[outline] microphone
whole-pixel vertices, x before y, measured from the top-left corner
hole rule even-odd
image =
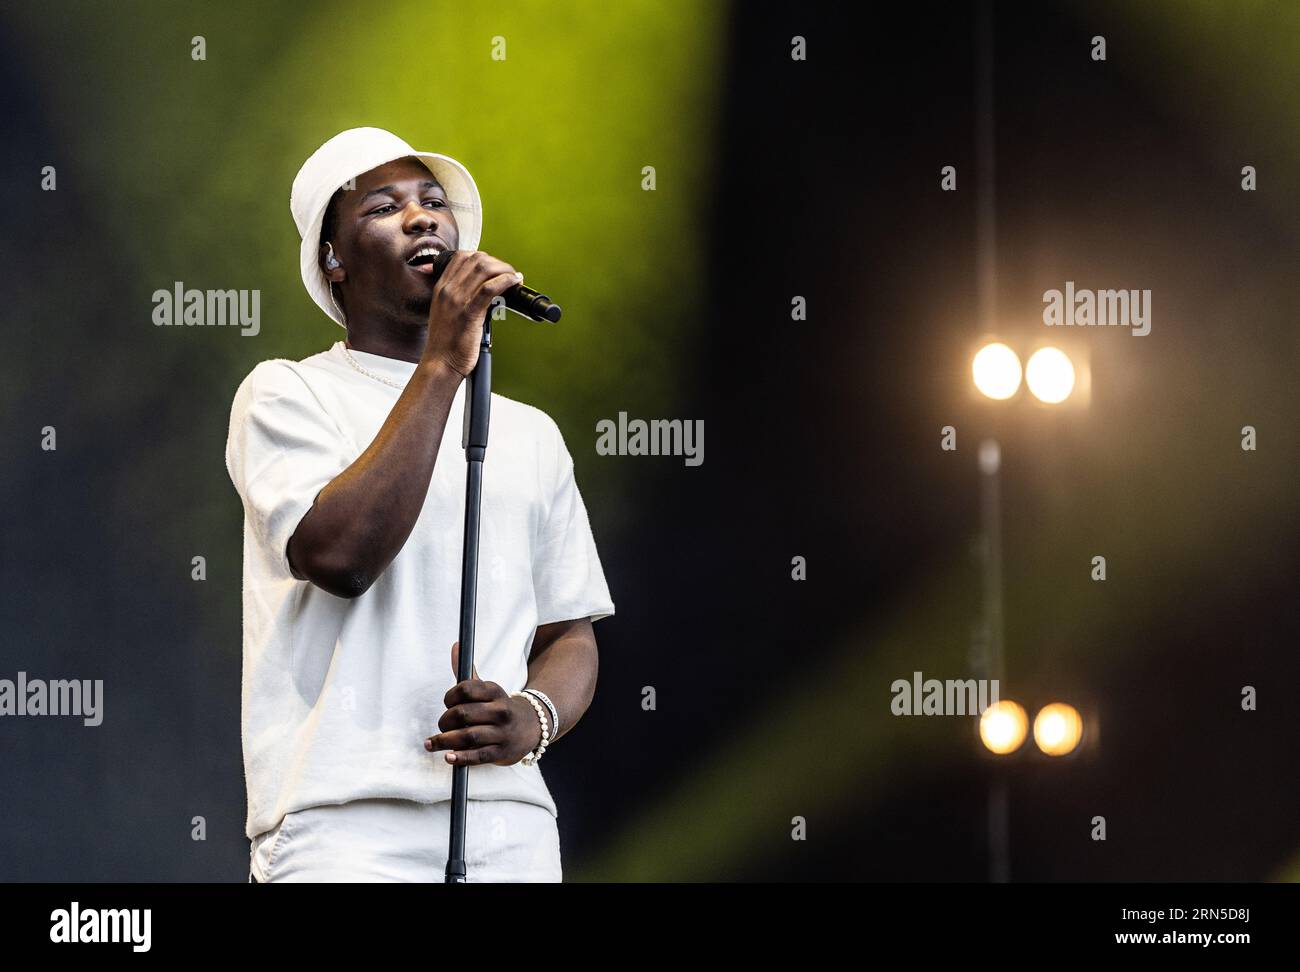
[[[506,308],[531,320],[541,322],[558,323],[562,314],[562,309],[545,295],[520,283],[509,288],[501,294]],[[445,250],[439,252],[433,260],[432,281],[435,285],[456,251]]]

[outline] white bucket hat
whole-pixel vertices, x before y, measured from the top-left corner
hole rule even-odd
[[[397,136],[383,129],[363,127],[345,131],[329,139],[306,160],[293,180],[290,201],[291,211],[302,240],[300,256],[301,275],[308,293],[319,307],[341,326],[347,326],[332,297],[329,281],[318,265],[318,257],[322,224],[330,199],[343,184],[380,165],[409,156],[417,158],[427,167],[442,186],[455,217],[459,235],[458,250],[477,250],[481,238],[482,208],[476,184],[467,169],[459,162],[445,155],[417,151]]]

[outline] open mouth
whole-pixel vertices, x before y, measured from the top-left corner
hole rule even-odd
[[[441,252],[437,247],[422,247],[406,261],[407,265],[419,272],[426,274],[432,273],[435,259]]]

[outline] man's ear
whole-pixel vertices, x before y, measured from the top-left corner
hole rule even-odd
[[[331,269],[326,262],[331,248],[326,244],[322,244],[318,251],[318,266],[331,283],[339,283],[346,279],[346,271],[339,260],[337,250],[334,251],[335,260],[341,264]]]

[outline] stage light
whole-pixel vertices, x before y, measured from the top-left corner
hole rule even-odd
[[[1027,734],[1028,720],[1025,709],[1014,701],[1002,700],[988,707],[981,716],[979,729],[981,740],[987,749],[996,754],[1001,755],[1012,753],[1022,745]]]
[[[1035,352],[1030,358],[1025,369],[1025,380],[1032,394],[1041,401],[1050,404],[1058,404],[1068,398],[1074,389],[1076,377],[1074,367],[1069,357],[1062,351],[1053,347],[1044,347]]]
[[[1036,716],[1033,729],[1035,741],[1041,751],[1050,756],[1061,756],[1072,752],[1079,744],[1083,729],[1081,716],[1074,707],[1063,703],[1053,703],[1043,708]]]
[[[987,397],[997,400],[1004,400],[1013,396],[1019,388],[1022,377],[1022,369],[1018,354],[1005,344],[994,342],[984,346],[975,355],[972,364],[973,380],[978,390]]]

